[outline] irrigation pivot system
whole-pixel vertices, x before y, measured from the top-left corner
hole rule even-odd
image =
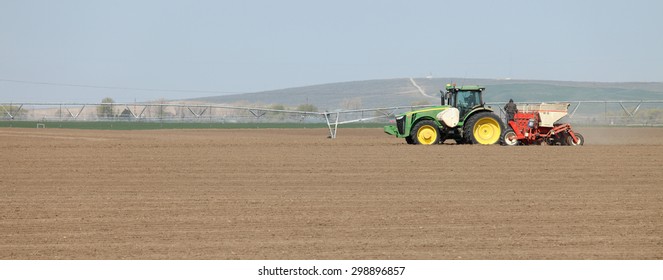
[[[0,102],[0,121],[8,122],[19,121],[36,121],[43,125],[52,122],[103,122],[114,121],[129,122],[197,123],[325,123],[329,131],[328,137],[333,139],[337,137],[338,126],[354,123],[371,123],[396,124],[395,116],[405,112],[418,110],[435,105],[409,106],[400,106],[346,110],[341,109],[321,112],[311,112],[292,110],[281,110],[261,107],[233,106],[218,104],[137,103],[47,103],[25,102]],[[647,116],[650,111],[663,110],[663,100],[583,100],[581,101],[562,101],[550,103],[569,103],[568,114],[564,117],[575,124],[590,125],[618,125],[659,126],[663,125],[663,119]],[[502,109],[505,102],[485,102],[506,124],[506,113]],[[518,106],[526,106],[526,103],[518,103]]]
[[[0,103],[0,120],[11,121],[36,121],[40,123],[73,121],[82,122],[104,122],[113,121],[136,122],[187,123],[222,123],[226,124],[243,123],[326,123],[329,130],[329,138],[336,138],[339,125],[362,122],[385,122],[398,111],[413,110],[423,106],[400,106],[351,110],[341,110],[318,112],[273,109],[261,107],[232,106],[216,104],[185,104],[163,103],[56,103],[13,102],[9,103]]]

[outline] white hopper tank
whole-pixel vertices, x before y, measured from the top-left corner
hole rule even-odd
[[[539,104],[521,104],[517,105],[518,112],[527,113],[534,113],[538,112],[540,120],[539,126],[544,127],[553,127],[555,122],[556,122],[568,114],[568,108],[570,105],[570,103],[541,103]]]

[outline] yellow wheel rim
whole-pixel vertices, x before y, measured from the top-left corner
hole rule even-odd
[[[437,130],[432,126],[428,125],[424,125],[419,128],[417,132],[417,137],[418,141],[420,144],[429,145],[434,144],[437,138]]]
[[[501,129],[499,123],[495,119],[488,117],[479,119],[474,126],[474,137],[479,144],[494,144],[498,141],[501,134]]]

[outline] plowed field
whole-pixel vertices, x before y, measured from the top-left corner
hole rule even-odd
[[[327,139],[325,129],[105,131],[1,128],[0,137],[0,259],[663,259],[663,128],[580,128],[587,145],[580,147],[539,146],[519,147],[453,145],[413,146],[383,133],[380,129],[340,129],[336,140]]]

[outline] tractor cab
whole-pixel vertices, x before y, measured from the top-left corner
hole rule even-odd
[[[466,114],[472,111],[476,107],[483,106],[482,92],[486,88],[475,86],[465,86],[458,88],[455,85],[447,84],[446,87],[447,92],[442,95],[441,105],[448,105],[454,107],[458,109],[460,114],[462,120]]]

